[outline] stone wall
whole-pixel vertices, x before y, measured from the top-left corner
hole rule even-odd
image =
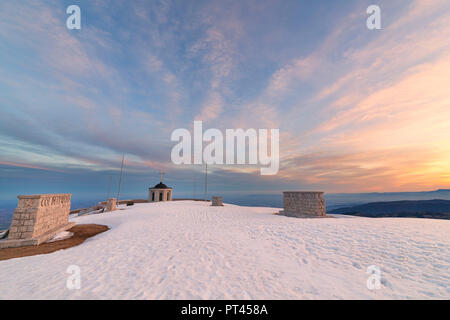
[[[212,206],[223,206],[222,197],[218,196],[213,196],[212,199]]]
[[[107,200],[106,205],[106,211],[109,212],[114,211],[118,208],[116,206],[117,202],[116,198],[111,198]]]
[[[168,201],[172,201],[172,189],[164,189],[152,188],[150,189],[149,190],[149,195],[148,202],[153,202]]]
[[[12,240],[36,238],[42,235],[57,229],[68,224],[69,213],[71,204],[71,194],[50,194],[46,195],[34,195],[18,196],[19,201],[18,206],[15,210],[9,233],[8,240]]]
[[[323,192],[296,192],[283,192],[284,211],[282,212],[284,215],[296,217],[322,217],[326,216],[326,207]]]

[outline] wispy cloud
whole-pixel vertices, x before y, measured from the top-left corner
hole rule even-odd
[[[270,188],[305,186],[335,191],[432,189],[449,185],[450,123],[448,88],[450,69],[450,26],[450,6],[447,1],[381,1],[383,30],[369,31],[365,26],[365,3],[354,1],[336,1],[325,6],[306,1],[197,1],[193,2],[159,1],[118,1],[113,5],[101,0],[79,1],[83,17],[82,31],[69,31],[65,26],[65,6],[57,0],[41,0],[32,2],[4,1],[0,3],[0,108],[1,160],[4,165],[22,164],[31,168],[57,170],[66,168],[91,171],[116,170],[122,153],[126,153],[128,169],[137,174],[166,168],[186,181],[200,168],[178,168],[170,163],[170,132],[178,127],[190,128],[194,119],[205,121],[205,126],[223,128],[280,128],[281,168],[279,176],[260,178],[251,167],[213,168],[215,177],[231,176],[248,182],[248,189],[259,189],[262,180]]]

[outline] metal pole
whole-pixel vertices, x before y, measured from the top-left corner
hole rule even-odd
[[[109,180],[108,187],[107,196],[106,200],[108,200],[110,196],[111,186],[112,180],[112,176],[109,176]]]
[[[207,182],[208,166],[206,162],[205,177],[205,200],[209,200],[207,198]]]
[[[120,177],[118,190],[117,199],[117,204],[119,204],[120,193],[121,189],[122,176],[124,163],[124,154],[123,154],[121,166]]]
[[[196,183],[197,177],[195,172],[194,171],[193,184],[193,198],[195,201],[196,197]]]

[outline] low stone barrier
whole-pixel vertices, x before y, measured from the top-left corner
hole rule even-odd
[[[116,208],[117,200],[115,198],[111,198],[107,200],[106,207],[106,212],[114,211],[118,208]]]
[[[213,196],[212,199],[212,206],[223,206],[222,197],[218,196]]]
[[[283,192],[284,210],[280,212],[280,214],[293,217],[298,217],[302,218],[309,217],[326,217],[326,206],[324,198],[324,192],[302,191],[291,191],[289,192]]]
[[[24,195],[18,196],[18,207],[15,209],[7,240],[0,240],[0,248],[27,246],[28,245],[37,245],[48,240],[58,233],[72,227],[76,223],[69,223],[68,219],[71,203],[71,194],[42,194],[40,195]]]

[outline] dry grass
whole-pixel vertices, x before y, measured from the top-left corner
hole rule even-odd
[[[67,239],[48,243],[44,243],[37,246],[31,246],[16,248],[12,248],[0,249],[0,261],[5,260],[22,257],[38,255],[42,254],[46,254],[54,252],[58,250],[65,249],[76,246],[82,243],[87,239],[103,232],[109,230],[109,227],[103,225],[89,224],[82,225],[76,225],[68,231],[72,232],[73,236]]]

